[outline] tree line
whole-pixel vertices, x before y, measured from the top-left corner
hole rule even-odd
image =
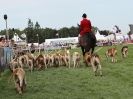
[[[14,29],[9,28],[11,29],[8,29],[9,36],[9,40],[10,38],[11,40],[16,33],[20,38],[24,40],[25,38],[22,36],[20,35],[25,34],[27,38],[27,42],[30,43],[31,43],[34,42],[32,43],[38,42],[40,43],[45,42],[45,39],[58,38],[73,37],[74,37],[78,36],[79,32],[79,30],[78,26],[76,27],[73,26],[69,28],[68,27],[64,27],[60,29],[59,30],[46,27],[47,28],[41,28],[40,24],[37,22],[35,22],[35,24],[30,20],[32,19],[28,19],[28,20],[27,24],[28,23],[26,28],[22,30],[16,29],[12,28]],[[0,33],[0,35],[4,35],[6,34],[6,30],[1,30]]]
[[[77,25],[76,27],[74,26],[67,28],[69,27],[64,27],[58,30],[57,29],[47,28],[48,27],[44,28],[41,28],[40,24],[38,22],[34,22],[36,23],[34,24],[31,19],[28,19],[27,26],[26,28],[22,30],[16,29],[12,28],[14,29],[8,29],[9,35],[9,39],[12,39],[15,34],[17,34],[20,38],[24,40],[25,39],[26,39],[28,43],[33,43],[38,42],[40,43],[45,42],[45,39],[58,38],[73,37],[77,37],[79,33],[79,26]],[[103,30],[105,31],[100,31],[100,34],[104,35],[108,36],[106,35],[112,34],[107,30]],[[6,34],[6,30],[1,30],[0,33],[0,35],[4,35]],[[95,32],[99,29],[97,27],[93,26],[93,33],[97,33]],[[22,36],[20,36],[24,33],[26,35],[27,39]]]

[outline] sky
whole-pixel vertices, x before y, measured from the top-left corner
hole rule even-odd
[[[7,21],[8,23],[8,28],[14,28],[23,29],[27,27],[27,23],[29,18],[35,23],[37,20],[42,28],[43,28],[47,27],[55,29],[59,29],[65,27],[77,26],[77,22],[79,24],[82,19],[82,13],[86,13],[88,17],[91,21],[92,25],[97,27],[101,30],[112,30],[112,29],[114,25],[118,25],[119,27],[122,31],[122,33],[126,33],[130,30],[129,25],[129,24],[133,24],[133,0],[0,0],[0,30],[6,29],[5,28],[5,21],[3,17],[6,13],[8,17]]]

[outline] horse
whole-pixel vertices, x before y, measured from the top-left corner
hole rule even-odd
[[[87,51],[88,53],[91,49],[91,55],[93,53],[96,45],[96,38],[93,32],[89,33],[86,33],[86,35],[82,36],[81,37],[79,33],[78,40],[79,38],[79,44],[80,44],[83,55],[84,56]],[[78,23],[79,31],[80,33],[80,26]]]

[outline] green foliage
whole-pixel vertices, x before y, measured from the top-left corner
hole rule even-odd
[[[99,30],[97,27],[93,26],[92,27],[92,32],[94,33],[98,32],[96,31]]]
[[[28,83],[27,88],[23,95],[18,95],[15,90],[14,88],[14,84],[12,80],[9,83],[8,81],[11,74],[9,71],[5,71],[0,78],[0,98],[3,99],[54,99],[132,99],[133,95],[132,93],[133,91],[133,71],[132,60],[133,52],[132,54],[133,45],[129,45],[129,53],[130,53],[127,58],[123,59],[122,58],[120,53],[122,45],[118,46],[117,45],[118,53],[118,57],[117,55],[118,62],[116,63],[111,63],[111,60],[107,61],[105,56],[105,52],[109,47],[104,47],[96,53],[100,54],[102,64],[103,76],[104,77],[99,76],[95,77],[91,67],[85,67],[85,64],[81,62],[81,67],[79,68],[72,68],[68,69],[67,67],[49,68],[45,70],[39,71],[34,70],[31,74],[30,71],[26,69],[26,73],[27,83]],[[79,49],[73,49],[75,50],[71,50],[71,52],[77,51],[81,52],[81,50]],[[95,48],[98,49],[99,47]]]
[[[14,29],[14,31],[11,29],[9,29],[9,37],[11,40],[16,32],[20,38],[24,40],[27,39],[27,42],[30,43],[34,43],[38,42],[40,43],[45,42],[45,39],[58,38],[74,37],[77,37],[79,33],[79,26],[75,27],[73,26],[69,28],[68,27],[64,27],[58,30],[57,29],[47,28],[48,27],[44,28],[41,28],[40,24],[38,23],[40,22],[37,22],[34,24],[31,19],[28,19],[27,26],[24,30],[20,31],[19,29]],[[97,33],[95,32],[99,29],[97,27],[93,26],[92,29],[93,33]],[[3,29],[0,33],[0,35],[5,35],[6,31],[4,30]],[[21,37],[21,36],[24,32],[27,38],[25,38]],[[107,35],[106,33],[102,33],[103,35]],[[58,34],[60,35],[57,35]]]
[[[9,35],[9,39],[12,39],[16,32],[20,37],[21,31],[18,29],[14,29],[14,32],[12,28],[11,30],[9,27],[8,31]],[[0,35],[6,35],[6,30],[1,30],[0,33]]]
[[[63,27],[65,28],[62,28],[58,31],[59,35],[60,38],[69,37],[70,37],[69,29],[67,27]]]
[[[35,27],[36,30],[40,29],[40,26],[38,22],[36,22]]]
[[[37,41],[35,41],[36,39],[36,35],[34,31],[33,23],[30,18],[28,21],[28,27],[25,29],[28,42],[30,43],[33,42],[33,43]]]
[[[70,37],[74,37],[78,36],[79,33],[78,28],[79,27],[75,27],[73,26],[69,28],[69,35]]]
[[[26,34],[28,43],[32,43],[32,42],[36,43],[34,42],[38,42],[40,43],[45,42],[45,39],[48,39],[61,37],[63,38],[68,37],[74,37],[78,36],[79,32],[79,28],[77,27],[72,26],[72,27],[69,28],[65,27],[58,30],[50,28],[41,28],[40,24],[37,22],[36,21],[35,26],[31,19],[28,19],[27,26],[24,30],[20,31],[19,29],[14,29],[14,32],[13,29],[9,29],[9,38],[12,39],[15,33],[19,35],[18,36],[22,39],[24,40],[26,39],[20,36],[24,33]],[[0,35],[5,35],[6,31],[4,30],[3,29],[0,33]],[[59,34],[58,37],[57,36],[56,34],[58,33]]]
[[[107,36],[113,33],[109,32],[111,31],[105,30],[101,30],[103,31],[99,31],[101,35],[103,35]]]

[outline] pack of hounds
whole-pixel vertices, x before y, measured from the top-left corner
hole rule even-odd
[[[79,67],[81,63],[81,59],[82,55],[78,52],[73,52],[71,55],[70,52],[68,49],[64,49],[64,50],[55,51],[47,54],[40,53],[39,55],[33,55],[35,54],[21,52],[15,55],[13,59],[11,60],[10,65],[9,67],[12,73],[11,78],[13,78],[15,85],[15,87],[18,93],[21,94],[23,93],[26,88],[27,83],[26,82],[25,68],[28,67],[31,73],[32,72],[35,70],[44,70],[51,67],[56,67],[65,66],[69,68],[75,68]],[[83,59],[87,66],[91,66],[93,71],[96,77],[98,75],[102,76],[102,69],[100,57],[99,55],[95,53],[91,54],[92,53],[88,52],[84,55]],[[112,62],[117,62],[116,56],[118,51],[115,46],[114,48],[109,48],[105,53],[108,61],[109,56],[112,60]],[[123,46],[121,49],[121,54],[123,58],[126,58],[128,54],[128,46]]]

